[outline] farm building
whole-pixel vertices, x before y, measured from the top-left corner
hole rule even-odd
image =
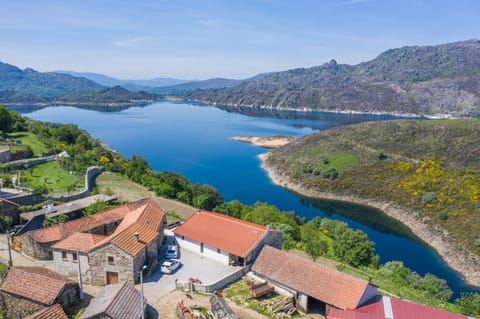
[[[260,253],[252,267],[252,272],[257,276],[275,286],[275,290],[282,294],[288,294],[295,298],[298,309],[308,313],[311,308],[323,314],[327,313],[330,308],[347,309],[355,309],[365,304],[377,296],[377,287],[364,280],[359,279],[327,267],[269,246],[265,246]]]
[[[244,266],[251,264],[254,260],[264,245],[269,245],[280,248],[282,245],[282,236],[281,232],[273,229],[268,226],[266,227],[221,214],[212,212],[197,211],[181,225],[174,230],[175,238],[180,247],[200,254],[225,264],[238,264]]]

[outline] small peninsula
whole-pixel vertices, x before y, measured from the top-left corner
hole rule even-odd
[[[406,225],[420,238],[434,248],[451,267],[463,275],[469,284],[480,286],[480,274],[477,270],[480,266],[480,213],[478,209],[480,174],[479,159],[479,149],[473,146],[480,144],[480,120],[476,119],[453,120],[368,122],[350,126],[332,129],[306,136],[261,156],[264,168],[274,183],[308,197],[334,199],[364,204],[377,208]]]
[[[274,149],[285,145],[295,140],[297,138],[290,136],[270,136],[266,137],[248,136],[236,136],[231,139],[234,140],[253,144],[261,147]]]

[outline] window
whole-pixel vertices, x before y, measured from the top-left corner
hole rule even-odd
[[[217,248],[217,253],[221,253],[221,250]]]
[[[77,253],[72,253],[72,258],[73,262],[77,262]]]
[[[111,256],[106,257],[108,258],[108,263],[110,264],[114,264],[114,258],[115,257]]]
[[[67,253],[63,251],[62,252],[62,258],[63,260],[67,260]]]

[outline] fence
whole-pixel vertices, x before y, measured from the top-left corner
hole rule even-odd
[[[209,284],[205,284],[195,283],[191,281],[181,281],[177,280],[175,284],[177,289],[178,288],[188,291],[194,291],[202,293],[212,293],[225,287],[229,284],[237,280],[243,276],[245,269],[242,267],[234,272],[222,278],[215,282]]]

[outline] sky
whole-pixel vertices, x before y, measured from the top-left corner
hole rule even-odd
[[[259,73],[320,65],[334,59],[339,63],[355,64],[372,59],[387,49],[410,45],[431,45],[480,38],[480,1],[476,0],[262,0],[113,0],[41,0],[0,0],[0,61],[24,68],[28,67],[41,71],[66,70],[101,73],[123,79],[143,79],[166,77],[189,80],[222,77],[243,79]]]

